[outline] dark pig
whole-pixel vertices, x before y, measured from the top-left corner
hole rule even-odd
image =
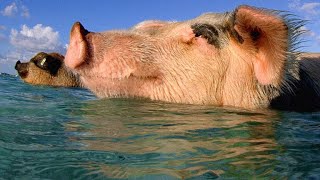
[[[102,32],[98,33],[88,31],[78,22],[73,25],[70,37],[70,42],[65,61],[66,65],[79,75],[84,85],[101,98],[123,97],[127,98],[138,97],[177,103],[206,104],[221,106],[235,106],[245,108],[264,108],[272,106],[272,101],[286,91],[292,91],[292,87],[300,78],[298,58],[298,53],[294,52],[301,32],[303,21],[286,19],[280,12],[247,6],[240,6],[232,12],[220,13],[208,13],[191,20],[181,22],[147,21],[142,22],[127,30]]]
[[[59,86],[66,87],[82,87],[78,76],[72,73],[64,64],[64,56],[58,53],[49,53],[39,52],[35,56],[31,58],[29,62],[25,62],[23,63],[19,61],[16,62],[15,68],[23,81],[30,84],[37,85]]]
[[[309,111],[320,111],[320,53],[303,53],[298,57],[299,69],[299,78],[291,81],[291,85],[283,87],[282,91],[281,91],[279,96],[275,98],[271,101],[271,107],[278,109],[286,110]]]

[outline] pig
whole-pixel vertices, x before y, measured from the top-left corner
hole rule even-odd
[[[29,62],[22,63],[19,61],[16,62],[15,68],[23,81],[35,85],[59,86],[64,87],[82,87],[79,77],[71,72],[64,64],[64,56],[60,54],[55,52],[51,53],[39,52],[35,56],[31,58]]]
[[[287,110],[306,111],[319,111],[320,107],[320,83],[319,85],[320,79],[320,53],[303,53],[297,58],[299,61],[299,79],[296,79],[291,82],[291,86],[284,87],[285,89],[281,92],[279,96],[275,98],[271,101],[271,106],[277,109]]]
[[[142,22],[127,30],[117,30],[102,32],[91,32],[85,29],[80,22],[76,22],[71,29],[70,41],[65,60],[66,66],[79,75],[83,84],[100,98],[146,98],[152,100],[175,103],[198,104],[221,106],[229,106],[249,109],[272,108],[294,110],[306,109],[300,105],[306,105],[311,109],[319,109],[319,79],[316,72],[318,65],[311,65],[312,69],[297,60],[300,54],[296,50],[304,21],[295,19],[280,12],[272,10],[242,5],[231,12],[221,13],[206,13],[187,21],[177,22],[150,20]],[[300,97],[310,90],[315,92],[310,95],[315,100],[311,102]],[[288,104],[286,98],[290,98]],[[297,103],[291,106],[291,102]]]

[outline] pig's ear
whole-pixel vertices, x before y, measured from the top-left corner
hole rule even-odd
[[[275,13],[270,11],[247,6],[240,6],[235,11],[233,19],[233,36],[240,45],[242,49],[244,49],[252,54],[252,61],[256,78],[262,85],[279,85],[281,82],[283,71],[286,59],[286,53],[288,49],[288,28],[284,20]]]
[[[89,32],[84,28],[80,22],[76,22],[73,26],[71,30],[70,37],[70,42],[66,56],[67,61],[65,62],[67,66],[68,66],[71,68],[75,68],[82,64],[84,62],[88,52],[87,47],[87,43],[85,39],[85,37]]]

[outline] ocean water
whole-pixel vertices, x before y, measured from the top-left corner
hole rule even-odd
[[[18,77],[1,74],[0,79],[0,179],[320,179],[320,113],[300,113],[269,110],[261,111],[254,111],[232,108],[175,104],[143,100],[121,99],[97,100],[88,90],[73,88],[56,88],[41,86],[33,86],[23,83]]]

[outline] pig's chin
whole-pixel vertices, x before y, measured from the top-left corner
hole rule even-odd
[[[136,76],[130,75],[132,76],[121,78],[115,78],[86,76],[82,76],[81,79],[84,85],[94,93],[100,98],[128,98],[132,97],[151,98],[151,94],[156,86],[160,84],[161,80],[160,77],[154,76]]]

